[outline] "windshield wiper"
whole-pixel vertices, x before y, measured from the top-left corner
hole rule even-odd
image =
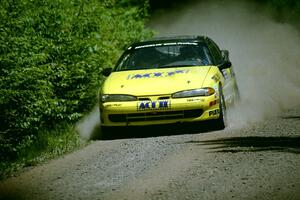
[[[123,71],[130,71],[134,69],[119,69],[121,70],[116,70],[116,72]]]
[[[147,67],[140,67],[136,68],[129,68],[117,70],[118,71],[128,71],[139,70],[150,69]]]

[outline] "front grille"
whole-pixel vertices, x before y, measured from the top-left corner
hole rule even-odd
[[[149,121],[162,120],[179,119],[183,119],[199,117],[203,114],[203,110],[199,109],[194,109],[192,110],[172,111],[149,112],[144,113],[124,114],[112,114],[108,116],[110,121],[113,122],[134,122]]]
[[[168,96],[161,96],[163,97],[159,97],[158,100],[163,100],[170,99],[170,97]]]

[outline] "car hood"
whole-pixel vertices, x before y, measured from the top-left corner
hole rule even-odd
[[[194,67],[187,67],[169,68],[159,69],[137,70],[125,71],[113,72],[106,80],[102,88],[102,94],[128,94],[138,96],[169,94],[180,91],[190,89],[201,88],[212,66],[201,66],[197,67],[193,66]]]

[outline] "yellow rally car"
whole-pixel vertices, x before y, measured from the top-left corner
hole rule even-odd
[[[226,125],[226,106],[234,102],[239,96],[235,78],[231,63],[228,58],[228,51],[225,50],[221,51],[214,41],[207,37],[199,36],[182,36],[170,38],[159,38],[132,44],[122,55],[114,69],[106,68],[101,73],[107,77],[100,90],[99,99],[101,126],[104,130],[110,127],[151,125],[177,123],[180,122],[193,122],[207,120],[214,120],[216,128],[223,129]]]

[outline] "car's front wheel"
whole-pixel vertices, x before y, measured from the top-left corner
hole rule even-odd
[[[227,121],[226,106],[224,97],[221,87],[219,89],[220,100],[219,101],[219,107],[220,113],[219,117],[216,121],[216,128],[220,130],[224,129],[227,125]]]

